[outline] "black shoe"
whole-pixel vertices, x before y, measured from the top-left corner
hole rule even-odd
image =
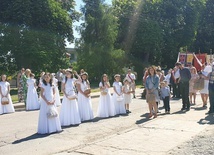
[[[186,108],[187,111],[191,110],[189,109],[191,108]]]
[[[183,111],[187,109],[185,108],[180,109]]]
[[[213,114],[214,112],[210,111],[209,111],[205,114],[210,115],[208,114]]]
[[[134,98],[136,98],[135,94],[133,97]]]

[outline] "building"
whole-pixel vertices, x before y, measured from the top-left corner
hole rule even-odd
[[[66,56],[69,56],[70,58],[70,63],[76,62],[77,60],[77,53],[75,49],[76,48],[66,48],[67,54],[66,52]]]

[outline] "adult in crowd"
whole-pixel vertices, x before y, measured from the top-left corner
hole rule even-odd
[[[185,110],[189,111],[190,109],[189,94],[189,82],[191,78],[191,74],[188,68],[186,68],[179,62],[178,61],[175,65],[180,71],[180,77],[178,81],[179,85],[180,83],[180,88],[182,99],[182,103],[183,105],[181,110]]]
[[[148,68],[148,75],[146,79],[146,83],[145,85],[147,96],[146,94],[148,104],[149,106],[149,113],[150,111],[149,117],[150,119],[153,115],[153,109],[154,111],[154,118],[158,117],[157,116],[157,114],[158,108],[156,102],[159,102],[159,98],[158,89],[160,81],[158,75],[157,76],[155,67],[152,66]],[[148,96],[152,95],[155,98],[151,98]],[[149,97],[152,100],[148,100]]]
[[[191,74],[191,78],[189,82],[189,92],[190,100],[190,104],[195,104],[196,96],[196,94],[197,90],[195,89],[194,88],[195,81],[199,78],[199,74],[198,76],[197,71],[195,67],[191,67],[190,70]]]
[[[174,76],[176,69],[177,71],[176,67],[174,67],[171,72],[170,82],[172,87],[172,96],[173,94],[172,98],[175,98],[176,96],[176,86],[177,86],[176,82],[175,75]]]
[[[204,87],[201,91],[200,89],[201,98],[203,103],[203,107],[206,107],[207,105],[207,101],[209,96],[209,92],[208,88],[209,80],[205,78],[207,75],[208,77],[208,75],[210,71],[211,70],[207,69],[205,65],[202,65],[201,70],[201,78],[205,79],[204,80]]]
[[[176,98],[181,98],[181,92],[180,83],[178,82],[180,78],[180,70],[177,66],[174,71],[174,75],[176,82],[176,90],[175,88],[176,94]]]
[[[135,95],[135,91],[136,87],[135,82],[136,79],[135,74],[133,74],[131,69],[128,69],[126,76],[126,78],[128,81],[133,92],[133,97],[136,98]]]
[[[17,76],[17,80],[18,94],[18,98],[19,102],[23,102],[24,101],[23,88],[23,82],[22,77],[25,73],[25,68],[22,68],[20,72],[19,72]]]
[[[159,76],[160,82],[163,82],[164,80],[164,75],[161,70],[161,67],[159,65],[156,69],[157,75]]]
[[[209,110],[207,114],[211,114],[214,113],[214,62],[212,65],[212,70],[208,75],[208,76],[204,78],[207,80],[209,80],[208,86],[209,94],[210,106]]]
[[[171,77],[171,73],[172,71],[171,67],[168,71],[166,77],[165,75],[165,80],[163,81],[166,81],[167,85],[168,87],[169,85],[170,91],[171,93],[171,79],[170,81]]]
[[[56,74],[56,78],[58,81],[58,88],[61,93],[61,88],[62,84],[63,76],[61,69],[60,68]]]
[[[22,82],[23,92],[24,102],[26,106],[27,92],[27,80],[30,79],[31,70],[30,69],[26,69],[25,71],[25,75],[24,73],[21,78],[22,78]]]
[[[143,82],[144,87],[145,86],[147,75],[148,77],[148,68],[146,68],[144,69],[143,80],[142,78]]]

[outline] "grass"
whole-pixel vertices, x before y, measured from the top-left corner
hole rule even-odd
[[[18,92],[18,89],[16,88],[11,88],[11,91],[10,92],[13,103],[16,102],[18,102],[18,94],[17,96]],[[91,89],[92,87],[91,91],[92,93],[95,92],[99,92],[100,91],[98,87],[98,84],[96,83],[91,83]],[[142,81],[136,81],[136,87],[138,88],[142,88],[143,86],[142,85]],[[63,96],[63,94],[61,91],[60,96]]]

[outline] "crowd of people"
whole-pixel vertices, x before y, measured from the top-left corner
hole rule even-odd
[[[194,66],[190,65],[186,67],[178,61],[174,68],[168,70],[166,76],[164,71],[162,71],[160,67],[151,66],[151,67],[145,69],[143,80],[145,87],[146,93],[146,97],[149,107],[149,118],[154,116],[156,119],[158,111],[158,105],[161,99],[163,100],[166,115],[170,113],[170,99],[178,99],[182,98],[182,106],[181,110],[184,111],[184,110],[189,111],[191,105],[196,105],[196,93],[198,92],[200,93],[203,105],[202,105],[206,110],[209,97],[210,102],[210,108],[208,114],[214,113],[214,107],[213,109],[214,99],[213,95],[214,91],[214,64],[210,64],[206,63],[201,66],[201,70],[197,72],[196,68]]]
[[[20,102],[24,102],[26,106],[26,110],[36,110],[40,109],[39,115],[38,128],[38,134],[44,134],[56,132],[60,132],[62,130],[61,126],[65,126],[76,125],[80,124],[82,121],[86,121],[94,119],[94,114],[92,109],[91,98],[91,92],[90,83],[88,79],[88,73],[82,69],[79,74],[71,69],[61,70],[55,74],[53,73],[41,72],[38,84],[35,79],[35,75],[31,71],[30,69],[26,69],[22,68],[20,73],[18,75],[18,98]],[[99,83],[100,93],[99,105],[97,111],[97,117],[105,118],[117,115],[130,113],[129,109],[129,105],[132,101],[132,95],[135,99],[135,75],[131,73],[131,69],[129,69],[125,77],[121,83],[121,77],[119,74],[115,74],[114,77],[113,89],[114,91],[112,96],[109,89],[111,87],[109,81],[107,74],[103,74]],[[7,98],[0,106],[0,114],[7,113],[11,113],[15,112],[10,93],[10,85],[7,81],[6,75],[2,75],[0,85],[0,98]],[[64,93],[63,94],[62,104],[61,102],[60,97],[60,92]],[[58,114],[57,106],[61,106],[59,114]],[[40,95],[37,94],[38,87],[40,90]]]
[[[36,110],[40,109],[38,127],[38,133],[43,134],[56,132],[60,132],[62,130],[61,126],[77,125],[84,121],[86,121],[94,119],[94,114],[92,108],[90,83],[88,79],[88,73],[81,69],[79,74],[70,68],[65,70],[60,70],[56,73],[41,72],[38,84],[35,79],[35,75],[28,69],[23,68],[18,75],[18,98],[20,102],[24,102],[26,106],[26,110]],[[162,71],[160,67],[151,66],[145,70],[143,80],[146,92],[146,99],[149,109],[149,118],[156,118],[158,115],[158,106],[161,100],[163,100],[165,111],[166,114],[170,114],[170,100],[174,98],[182,99],[182,111],[189,111],[191,105],[196,105],[196,94],[199,90],[203,104],[203,107],[207,108],[208,97],[210,101],[210,108],[208,113],[214,113],[214,64],[205,64],[201,67],[201,71],[197,72],[196,68],[193,66],[184,67],[184,65],[177,61],[174,68],[168,70],[166,76],[164,71]],[[105,118],[117,115],[130,113],[129,106],[135,96],[135,83],[136,77],[129,68],[125,78],[121,81],[121,77],[118,73],[114,75],[113,90],[113,96],[109,89],[111,87],[108,76],[107,74],[103,74],[99,84],[100,92],[99,105],[97,111],[97,117]],[[0,114],[7,113],[11,113],[15,112],[10,94],[10,84],[7,80],[7,76],[3,74],[1,77],[0,88],[0,95],[1,101],[0,110]],[[61,103],[60,96],[61,91],[63,94],[63,98]],[[59,114],[58,112],[57,106],[61,106]],[[39,96],[36,89],[40,89],[40,94]]]

